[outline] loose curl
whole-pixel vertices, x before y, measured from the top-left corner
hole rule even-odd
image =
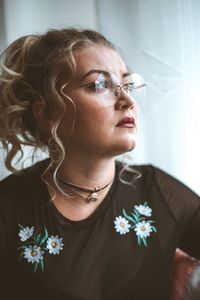
[[[65,113],[66,100],[73,102],[69,97],[63,93],[63,89],[72,79],[76,72],[76,62],[74,56],[75,52],[92,45],[104,46],[116,50],[113,44],[100,34],[92,30],[84,30],[72,28],[58,30],[49,30],[46,34],[30,35],[21,37],[11,44],[1,55],[0,76],[0,141],[6,151],[5,165],[10,171],[15,172],[17,171],[13,163],[18,153],[21,153],[20,159],[24,157],[23,146],[27,145],[31,146],[36,150],[40,148],[47,148],[50,158],[50,163],[49,168],[54,167],[53,177],[55,182],[57,170],[63,161],[66,155],[64,146],[60,137],[59,138],[58,130]],[[46,119],[51,120],[51,133],[49,137],[47,134],[47,123],[43,123],[39,122],[33,111],[33,105],[38,102],[43,106],[42,112]],[[75,103],[71,103],[74,105],[74,114],[76,111]],[[51,153],[52,148],[57,151]]]

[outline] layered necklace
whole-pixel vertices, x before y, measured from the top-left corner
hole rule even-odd
[[[108,183],[105,185],[100,187],[98,186],[93,188],[83,187],[64,180],[60,178],[58,178],[58,181],[62,188],[63,188],[64,192],[67,190],[70,190],[76,194],[77,194],[87,199],[89,203],[90,202],[94,202],[98,200],[100,196],[98,193],[104,190],[110,185],[112,184],[113,180]],[[80,192],[85,192],[89,194],[87,195],[86,195]]]

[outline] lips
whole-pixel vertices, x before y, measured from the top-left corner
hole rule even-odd
[[[131,128],[135,127],[136,123],[135,125],[135,119],[131,117],[126,117],[124,118],[115,126],[120,127],[127,127]]]

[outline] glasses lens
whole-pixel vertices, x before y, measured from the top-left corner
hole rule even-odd
[[[134,73],[129,76],[129,82],[128,80],[129,86],[129,93],[132,98],[139,103],[145,99],[146,93],[146,83],[144,79],[141,75],[137,73]]]
[[[112,106],[116,99],[115,95],[114,95],[116,83],[113,81],[114,79],[112,74],[110,73],[99,73],[99,74],[96,80],[95,81],[95,85],[96,93],[98,100],[106,106]]]
[[[134,73],[130,75],[121,83],[120,84],[120,80],[115,74],[111,73],[100,73],[95,81],[95,87],[96,93],[100,100],[102,101],[106,101],[107,103],[108,104],[114,101],[116,101],[117,97],[121,94],[121,89],[122,89],[132,97],[135,101],[139,102],[145,98],[146,92],[146,84],[142,76],[141,77],[138,73]]]
[[[112,88],[113,86],[113,84],[110,76],[106,74],[100,73],[97,78],[95,82],[96,93],[99,94],[108,94]]]

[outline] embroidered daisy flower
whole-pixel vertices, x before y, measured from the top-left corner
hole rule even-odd
[[[129,229],[131,226],[128,221],[129,220],[127,220],[123,217],[122,216],[118,216],[118,218],[117,216],[114,222],[115,226],[116,233],[117,232],[119,232],[121,235],[124,234],[128,233],[130,231]]]
[[[143,205],[139,204],[141,205],[136,206],[138,205],[135,205],[135,209],[142,215],[149,217],[152,215],[152,210],[149,206],[145,205]]]
[[[62,242],[62,238],[59,238],[56,234],[56,236],[51,235],[48,239],[47,242],[47,249],[49,249],[49,253],[52,254],[59,254],[60,250],[64,250],[63,249],[64,244]]]
[[[136,231],[136,235],[140,237],[141,238],[145,238],[149,236],[150,234],[151,231],[152,233],[152,228],[149,222],[143,221],[142,222],[138,222],[135,227],[134,230]]]
[[[25,248],[24,253],[24,258],[28,260],[28,262],[35,263],[39,263],[41,259],[42,261],[43,259],[43,255],[41,255],[45,252],[41,250],[41,248],[35,245],[36,246],[30,246]]]
[[[25,241],[30,238],[33,234],[34,230],[34,227],[28,228],[30,227],[26,227],[22,229],[19,231],[19,236],[21,241]]]

